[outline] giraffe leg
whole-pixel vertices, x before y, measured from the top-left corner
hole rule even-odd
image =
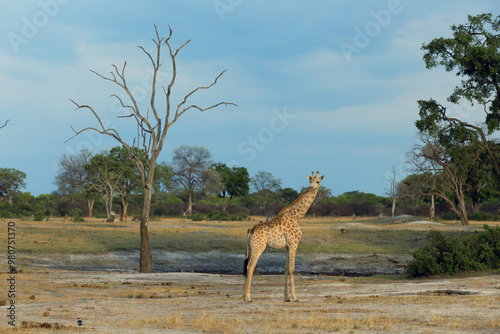
[[[252,302],[250,295],[251,282],[252,276],[258,260],[264,249],[260,250],[261,249],[257,250],[252,249],[252,253],[250,254],[250,258],[248,262],[246,276],[245,284],[244,301],[248,302]]]
[[[294,283],[294,279],[295,259],[296,249],[297,248],[292,246],[287,252],[287,268],[286,272],[288,272],[288,278],[290,282],[290,290],[292,299],[288,298],[288,282],[286,282],[285,289],[285,301],[298,301],[298,300],[296,296]]]
[[[285,302],[289,302],[290,301],[289,296],[288,283],[289,285],[289,274],[290,262],[289,260],[290,256],[289,252],[289,248],[287,245],[286,251],[285,270],[285,275],[284,294],[284,298]]]
[[[290,256],[290,262],[289,266],[290,274],[290,287],[291,291],[292,301],[298,301],[297,297],[296,296],[294,282],[294,278],[295,260],[295,252],[291,255]]]

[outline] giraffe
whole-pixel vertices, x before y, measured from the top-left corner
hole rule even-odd
[[[250,291],[252,276],[258,260],[261,255],[267,246],[271,248],[286,248],[285,279],[285,284],[284,291],[285,301],[298,301],[295,292],[294,280],[295,258],[297,247],[302,234],[299,223],[308,210],[314,199],[320,187],[320,182],[324,177],[324,175],[320,177],[318,171],[315,176],[313,171],[311,176],[307,176],[310,182],[310,187],[296,200],[291,204],[283,209],[271,220],[260,222],[247,232],[247,257],[244,264],[245,284],[245,290],[243,298],[247,302],[251,302]],[[291,298],[290,300],[288,286],[290,282]]]

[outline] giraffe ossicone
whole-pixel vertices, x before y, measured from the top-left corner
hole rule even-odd
[[[271,220],[260,222],[247,232],[247,257],[244,264],[245,284],[244,301],[251,302],[250,292],[252,276],[259,258],[267,246],[271,248],[286,248],[285,277],[285,286],[284,291],[285,301],[297,301],[294,283],[295,257],[298,244],[302,234],[299,224],[314,200],[320,187],[320,182],[324,177],[324,175],[320,177],[318,171],[315,175],[312,171],[312,176],[308,176],[310,183],[310,187],[291,204],[284,208]]]

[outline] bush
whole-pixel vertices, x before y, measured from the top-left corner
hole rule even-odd
[[[442,275],[453,275],[461,271],[472,271],[494,269],[500,268],[500,226],[493,228],[484,224],[485,231],[481,233],[457,234],[443,234],[438,231],[431,231],[427,238],[431,244],[412,253],[414,259],[409,262],[405,270],[407,275],[411,277]]]
[[[44,213],[40,212],[36,212],[34,215],[34,220],[37,221],[43,221],[44,217],[45,217]]]
[[[231,214],[227,212],[218,210],[214,210],[208,214],[208,216],[210,220],[226,221],[238,221],[245,220],[248,216],[244,214]]]
[[[499,217],[491,213],[487,212],[479,212],[471,214],[468,216],[469,220],[482,221],[496,221],[500,218]]]
[[[204,214],[193,214],[188,217],[191,219],[193,220],[191,221],[198,221],[207,220],[207,216]]]
[[[85,219],[82,217],[78,215],[77,216],[73,216],[71,219],[72,222],[85,222]]]

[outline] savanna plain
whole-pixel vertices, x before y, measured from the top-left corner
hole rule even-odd
[[[194,221],[179,219],[164,219],[150,222],[149,229],[153,256],[152,273],[138,274],[139,226],[137,222],[110,223],[94,220],[79,223],[53,219],[47,221],[1,220],[2,235],[0,301],[4,303],[0,324],[0,333],[49,333],[53,332],[96,333],[500,333],[500,271],[462,273],[457,276],[410,279],[404,275],[404,266],[411,258],[410,252],[426,245],[429,230],[474,232],[482,230],[482,223],[472,222],[467,228],[454,221],[433,223],[411,217],[381,218],[305,218],[301,225],[303,235],[298,250],[295,279],[298,302],[284,302],[284,250],[266,250],[257,267],[260,274],[252,279],[252,303],[242,301],[244,278],[241,273],[246,249],[246,231],[262,217],[253,217],[251,221],[235,222]],[[13,299],[7,296],[10,288],[7,244],[8,225],[15,227],[15,328],[9,324],[8,307]],[[81,327],[76,324],[79,317],[83,323]]]

